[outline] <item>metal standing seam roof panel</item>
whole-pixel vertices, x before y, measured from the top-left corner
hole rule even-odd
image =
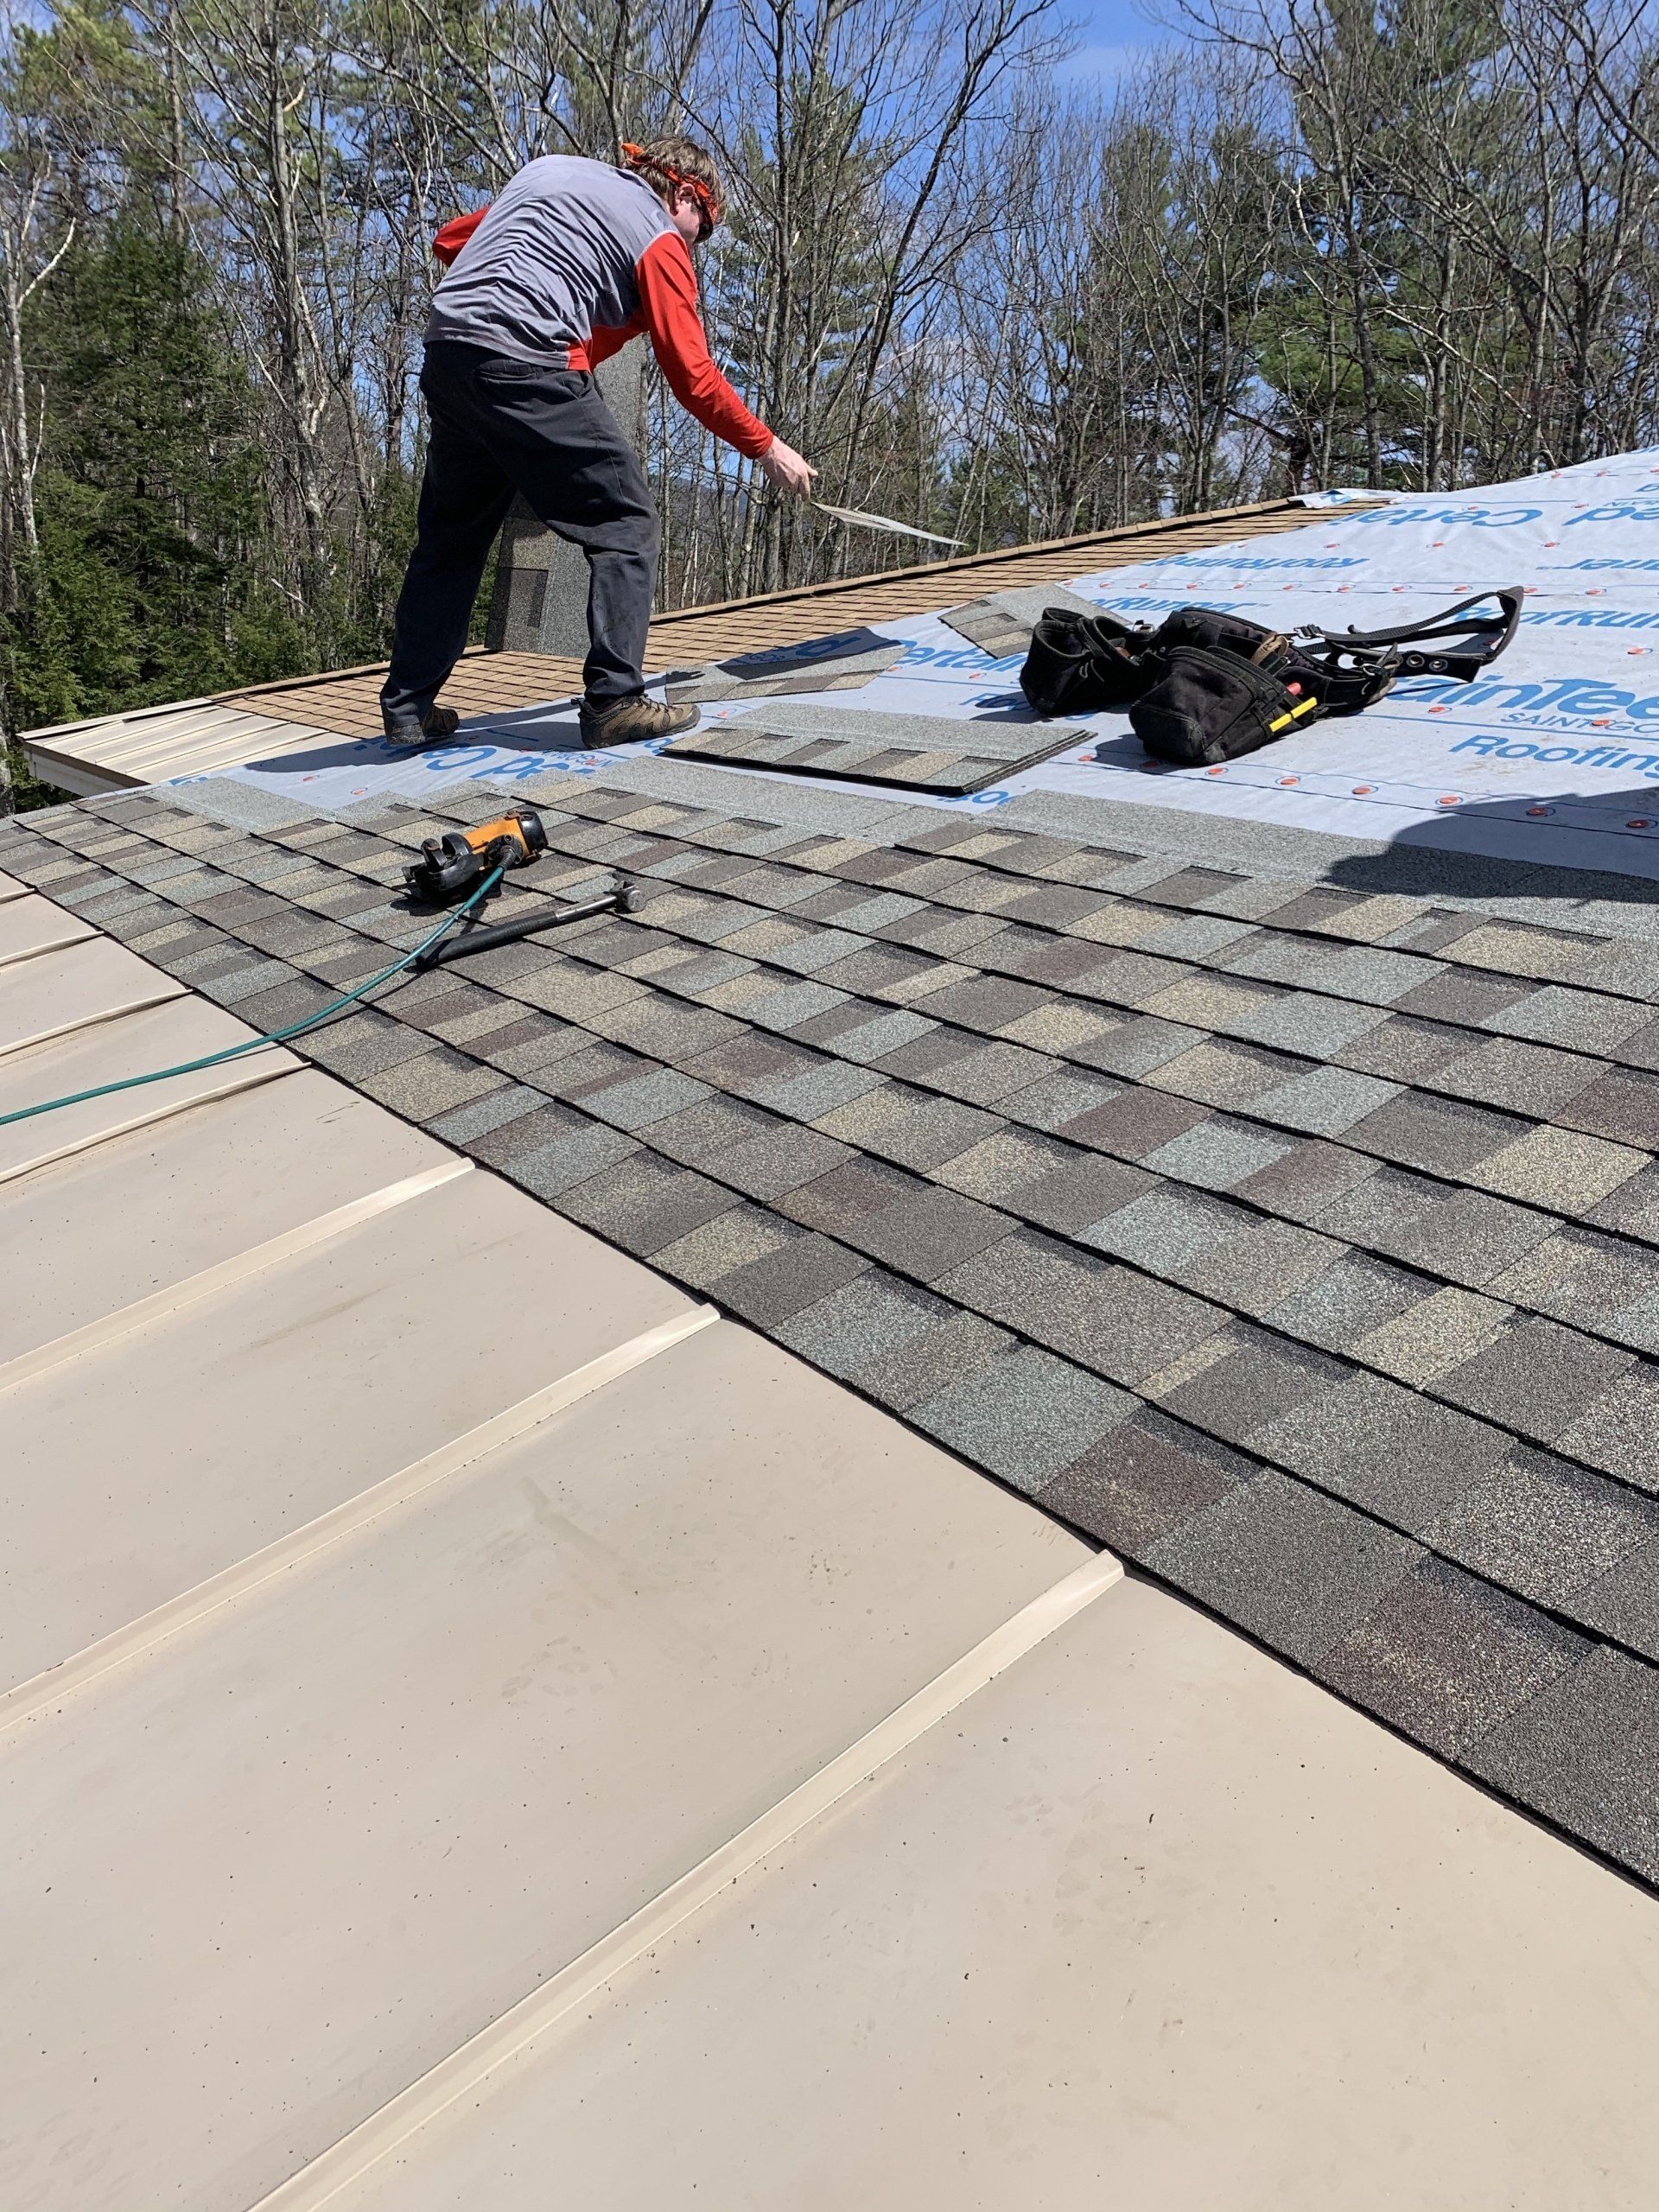
[[[34,1104],[42,1097],[91,1092],[126,1076],[206,1058],[253,1039],[258,1033],[194,996],[186,995],[73,1032],[45,1045],[0,1058],[0,1116]],[[90,1098],[52,1115],[0,1127],[0,1184],[102,1141],[118,1130],[149,1125],[206,1097],[231,1095],[276,1078],[301,1064],[280,1047],[268,1048],[139,1088]]]
[[[211,1113],[179,1115],[61,1162],[50,1174],[16,1178],[0,1185],[0,1241],[16,1278],[29,1284],[29,1300],[7,1313],[0,1328],[0,1388],[13,1362],[48,1352],[85,1330],[111,1326],[158,1296],[183,1301],[197,1294],[218,1295],[230,1268],[236,1281],[289,1255],[293,1240],[350,1208],[401,1192],[411,1179],[454,1161],[450,1150],[308,1067],[283,1079],[219,1101]],[[66,1217],[99,1224],[96,1236],[65,1236]],[[170,980],[139,962],[152,982]]]
[[[56,949],[38,952],[17,964],[8,987],[9,1027],[0,1056],[32,1047],[60,1036],[182,995],[184,987],[108,939],[89,934]]]
[[[210,722],[175,725],[165,719],[137,725],[124,724],[99,735],[96,753],[37,742],[29,748],[38,771],[48,775],[55,771],[62,787],[68,788],[78,772],[83,778],[92,770],[127,785],[140,785],[185,774],[201,774],[235,766],[276,745],[295,751],[339,746],[338,733],[228,709],[216,715]]]
[[[75,2212],[163,2201],[207,2209],[253,2203],[846,1747],[1093,1554],[884,1416],[486,1172],[281,1053],[259,1089],[160,1100],[167,1118],[129,1128],[130,1091],[77,1125],[74,1157],[37,1135],[0,1193],[22,1268],[41,1268],[40,1314],[6,1313],[0,1396],[9,1446],[0,1503],[8,1592],[0,1683],[0,1906],[10,1974],[0,2198]],[[63,1007],[87,1026],[0,1058],[7,1109],[247,1028],[192,996],[140,1014],[110,1014],[99,977],[70,973]],[[0,972],[0,1049],[10,1032],[16,970]]]
[[[92,928],[47,899],[34,894],[6,901],[0,908],[0,968],[26,961],[92,937]]]
[[[546,2027],[328,2199],[335,2212],[541,2212],[550,2190],[594,2212],[751,2204],[806,2212],[905,2212],[947,2202],[995,2212],[1120,2204],[1167,2212],[1457,2212],[1500,2203],[1516,2212],[1643,2212],[1659,2135],[1650,2090],[1651,1991],[1659,1980],[1659,1923],[1649,1901],[1459,1786],[1228,1633],[1141,1583],[1080,1614],[830,1814],[754,1866],[681,1934],[642,1953],[605,1996]]]
[[[692,1311],[684,1296],[572,1230],[496,1179],[450,1161],[404,1182],[409,1195],[314,1247],[96,1349],[97,1395],[86,1394],[85,1359],[71,1358],[15,1392],[8,1407],[8,1471],[0,1485],[14,1594],[0,1633],[0,1675],[16,1684],[39,1674],[532,1396],[548,1382],[548,1316],[566,1303],[573,1275],[582,1274],[581,1305],[560,1313],[556,1359],[571,1372],[620,1343]],[[116,1496],[108,1490],[111,1404],[123,1427],[167,1439],[165,1454]],[[66,1517],[85,1531],[72,1558],[61,1547]],[[224,1483],[226,1446],[233,1440],[237,1480]]]

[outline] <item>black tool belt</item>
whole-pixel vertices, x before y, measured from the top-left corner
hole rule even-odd
[[[1324,715],[1357,713],[1382,696],[1400,677],[1432,672],[1470,682],[1509,645],[1524,600],[1520,587],[1476,594],[1421,622],[1366,632],[1306,630],[1284,635],[1220,611],[1199,607],[1179,607],[1158,626],[1127,625],[1105,611],[1091,616],[1052,607],[1038,622],[1020,680],[1028,702],[1043,716],[1125,710],[1149,754],[1179,766],[1214,765],[1250,752]],[[1499,605],[1496,615],[1471,613],[1490,600]]]

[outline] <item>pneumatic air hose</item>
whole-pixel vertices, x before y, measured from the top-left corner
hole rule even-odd
[[[209,1068],[285,1042],[315,1028],[414,964],[486,898],[500,880],[505,869],[498,864],[464,902],[456,907],[410,952],[305,1019],[213,1053],[164,1068],[130,1077],[0,1115],[0,1128],[97,1098]]]

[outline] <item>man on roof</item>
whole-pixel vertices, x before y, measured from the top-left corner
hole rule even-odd
[[[671,391],[699,423],[754,461],[774,486],[805,496],[817,472],[751,413],[709,357],[690,252],[721,220],[724,194],[713,161],[690,141],[677,135],[623,149],[626,168],[556,155],[530,162],[491,207],[445,226],[433,249],[448,265],[428,323],[421,385],[429,409],[429,440],[418,510],[417,539],[398,601],[391,668],[380,696],[386,736],[415,747],[452,736],[459,717],[435,699],[461,654],[487,556],[517,491],[547,527],[582,547],[589,565],[588,634],[580,724],[585,742],[600,747],[671,734],[696,724],[696,707],[672,708],[645,697],[642,675],[660,537],[657,515],[639,461],[598,390],[592,370],[639,333],[647,332]]]

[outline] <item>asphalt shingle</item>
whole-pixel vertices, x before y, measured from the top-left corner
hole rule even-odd
[[[1485,1027],[1504,1034],[1594,1055],[1618,1055],[1618,1047],[1651,1022],[1650,1010],[1629,1001],[1555,986],[1528,989],[1497,982],[1494,978],[1465,977],[1465,988],[1503,995],[1487,1010],[1473,1018]]]
[[[736,1205],[659,1249],[653,1255],[653,1263],[681,1281],[717,1294],[721,1282],[728,1276],[791,1242],[785,1225],[761,1207]]]
[[[1462,1752],[1472,1771],[1637,1872],[1649,1882],[1659,1882],[1659,1798],[1652,1780],[1659,1762],[1659,1670],[1620,1651],[1604,1646],[1592,1650]]]
[[[1309,1071],[1263,1094],[1253,1103],[1252,1111],[1264,1120],[1283,1128],[1327,1137],[1339,1136],[1384,1106],[1398,1094],[1398,1086],[1367,1074],[1338,1067],[1323,1067]]]
[[[1562,1128],[1541,1125],[1514,1139],[1473,1166],[1470,1179],[1486,1190],[1569,1216],[1586,1212],[1642,1170],[1647,1163],[1642,1154],[1623,1145]]]
[[[1437,1088],[1457,1096],[1484,1102],[1544,1120],[1559,1114],[1577,1123],[1583,1119],[1579,1100],[1596,1094],[1596,1064],[1580,1057],[1519,1040],[1498,1039],[1465,1052],[1440,1070],[1434,1079]]]
[[[582,1097],[585,1109],[623,1129],[639,1128],[691,1107],[711,1095],[707,1086],[670,1068],[657,1068],[584,1091]]]
[[[963,1380],[1015,1343],[1010,1334],[974,1313],[957,1310],[930,1332],[878,1356],[860,1370],[855,1378],[859,1388],[893,1409],[907,1414],[912,1406],[931,1398],[950,1384]]]
[[[1122,1090],[1117,1096],[1076,1118],[1067,1128],[1067,1135],[1076,1141],[1090,1144],[1131,1161],[1152,1154],[1211,1117],[1205,1108],[1150,1090]]]
[[[1659,1541],[1651,1540],[1630,1551],[1597,1580],[1576,1589],[1573,1596],[1573,1618],[1584,1627],[1615,1639],[1649,1660],[1659,1661]]]
[[[1329,1234],[1369,1246],[1384,1255],[1470,1286],[1482,1286],[1549,1236],[1554,1225],[1548,1217],[1478,1192],[1451,1188],[1395,1171],[1382,1171],[1314,1215],[1314,1224]]]
[[[1131,1165],[1060,1144],[1016,1137],[1010,1132],[1011,1141],[1031,1147],[1025,1155],[1027,1173],[1009,1176],[996,1188],[976,1190],[972,1195],[1001,1198],[1009,1211],[1038,1225],[1095,1242],[1089,1230],[1153,1186],[1152,1178]],[[980,1146],[948,1165],[944,1178],[955,1187],[969,1187],[957,1173],[982,1150]]]
[[[1006,1216],[963,1194],[935,1186],[926,1186],[878,1210],[864,1212],[838,1225],[837,1233],[857,1249],[911,1277],[928,1283],[1011,1236],[1012,1225]]]
[[[1659,1503],[1541,1452],[1520,1446],[1451,1506],[1432,1529],[1434,1548],[1491,1581],[1558,1610],[1576,1613],[1573,1593],[1603,1577],[1622,1560],[1659,1536]]]
[[[946,1302],[875,1268],[792,1316],[778,1329],[780,1341],[830,1373],[846,1379],[947,1323],[957,1310]]]
[[[811,1306],[866,1270],[871,1262],[845,1246],[810,1231],[796,1235],[786,1243],[721,1279],[717,1294],[720,1302],[757,1326],[774,1330],[805,1307]]]
[[[1135,1412],[1135,1402],[1127,1394],[1033,1346],[1023,1346],[999,1356],[967,1377],[910,1408],[908,1416],[917,1426],[1022,1490],[1035,1493],[1052,1475]]]
[[[1219,1498],[1262,1471],[1257,1463],[1151,1407],[1142,1407],[1132,1418],[1115,1427],[1046,1484],[1038,1495],[1044,1507],[1132,1557],[1143,1558],[1151,1546],[1214,1504]]]
[[[938,1279],[934,1287],[990,1319],[1126,1384],[1138,1382],[1215,1332],[1221,1317],[1215,1309],[1184,1293],[1081,1253],[1032,1231],[1019,1231]]]
[[[425,1122],[448,1114],[462,1104],[508,1084],[507,1076],[441,1046],[387,1068],[359,1075],[353,1079],[365,1093],[410,1120]]]
[[[1228,1442],[1243,1446],[1269,1431],[1294,1410],[1317,1397],[1326,1395],[1345,1378],[1346,1370],[1325,1355],[1254,1330],[1239,1332],[1236,1349],[1160,1399],[1164,1411]]]
[[[1560,1451],[1652,1494],[1659,1495],[1659,1373],[1645,1363],[1624,1375],[1555,1437]]]
[[[1429,1400],[1381,1375],[1351,1372],[1249,1437],[1253,1450],[1400,1527],[1416,1532],[1427,1530],[1457,1498],[1512,1448],[1512,1440],[1501,1431]]]
[[[1143,1554],[1145,1564],[1302,1665],[1314,1666],[1426,1557],[1421,1548],[1338,1501],[1270,1470],[1227,1491],[1213,1506],[1152,1543]]]
[[[1620,1143],[1651,1151],[1659,1147],[1659,1088],[1651,1075],[1611,1069],[1572,1095],[1567,1117],[1574,1127]]]
[[[1450,1287],[1435,1290],[1425,1283],[1422,1296],[1351,1341],[1355,1356],[1396,1379],[1422,1388],[1453,1369],[1459,1371],[1478,1354],[1485,1351],[1503,1333],[1514,1309],[1478,1294]]]
[[[1145,1165],[1152,1171],[1217,1191],[1230,1190],[1278,1161],[1290,1148],[1289,1141],[1248,1125],[1216,1117],[1192,1128],[1143,1156]]]
[[[1541,1242],[1491,1283],[1491,1292],[1583,1327],[1612,1335],[1646,1349],[1659,1349],[1659,1253],[1593,1231],[1567,1229]]]
[[[502,1169],[513,1181],[550,1203],[561,1199],[566,1192],[584,1184],[595,1174],[640,1154],[641,1147],[623,1133],[598,1123],[578,1122],[529,1149],[515,1153],[501,1162]],[[482,1154],[482,1146],[468,1147]]]
[[[646,1257],[734,1205],[733,1193],[691,1170],[677,1167],[639,1150],[563,1192],[560,1208],[575,1220],[639,1256]]]
[[[1319,1680],[1446,1757],[1455,1757],[1580,1662],[1592,1648],[1589,1642],[1529,1605],[1432,1556],[1388,1591],[1373,1611],[1316,1662]]]
[[[1289,1223],[1247,1217],[1230,1236],[1174,1270],[1184,1286],[1222,1306],[1259,1319],[1274,1311],[1304,1286],[1316,1281],[1345,1256],[1344,1247]]]
[[[1161,1183],[1083,1230],[1080,1240],[1105,1253],[1163,1275],[1176,1274],[1237,1233],[1241,1224],[1238,1211],[1205,1193]]]
[[[1400,1095],[1352,1125],[1346,1133],[1350,1143],[1403,1166],[1433,1174],[1458,1178],[1524,1134],[1524,1124],[1474,1105],[1412,1091]]]
[[[1538,1440],[1548,1442],[1599,1399],[1634,1363],[1633,1356],[1547,1319],[1516,1318],[1501,1329],[1486,1346],[1437,1376],[1438,1395]]]

